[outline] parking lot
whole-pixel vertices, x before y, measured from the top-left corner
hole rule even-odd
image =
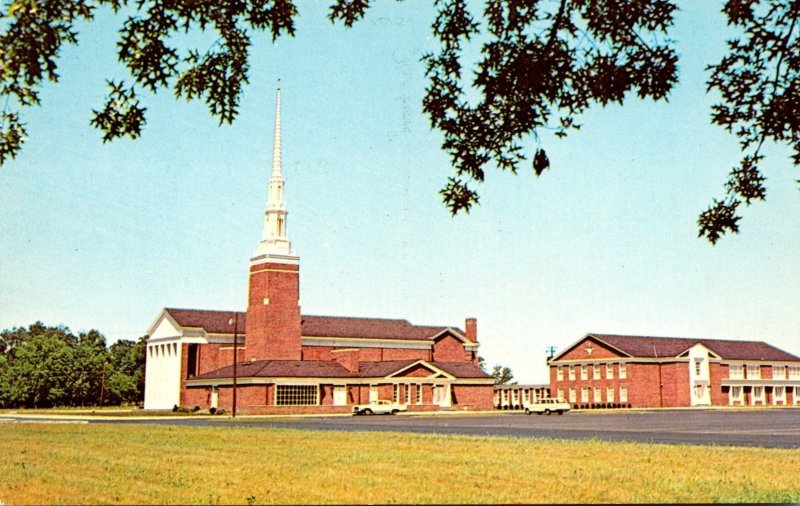
[[[701,445],[747,446],[782,448],[800,448],[800,408],[775,409],[709,409],[594,411],[573,412],[563,415],[527,415],[517,412],[502,412],[478,414],[453,414],[361,416],[269,417],[241,417],[234,420],[215,417],[110,418],[96,417],[32,417],[9,415],[0,416],[0,420],[9,423],[19,422],[80,420],[87,423],[148,424],[264,428],[276,427],[316,430],[371,431],[397,431],[401,432],[567,439],[577,440],[596,438],[602,440]]]
[[[710,445],[721,445],[789,448],[800,448],[800,409],[772,409],[755,411],[701,410],[668,410],[613,412],[573,412],[562,416],[526,415],[519,413],[504,413],[480,415],[454,416],[439,415],[421,416],[320,417],[286,420],[264,420],[242,422],[250,426],[285,427],[320,430],[373,431],[388,431],[568,439],[586,439],[595,438],[603,440]]]

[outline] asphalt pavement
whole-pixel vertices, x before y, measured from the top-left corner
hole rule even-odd
[[[579,440],[591,439],[654,443],[762,447],[800,449],[800,408],[775,409],[709,409],[594,411],[573,412],[563,415],[525,415],[521,413],[502,412],[475,414],[415,414],[387,416],[242,417],[235,419],[215,417],[141,417],[29,416],[22,414],[0,415],[0,423],[49,422],[70,422],[130,424],[161,424],[253,428],[283,428],[313,430],[363,431],[389,431],[434,434],[450,434]]]

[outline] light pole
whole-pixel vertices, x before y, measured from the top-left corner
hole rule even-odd
[[[233,324],[234,326],[233,360],[233,380],[232,411],[232,417],[236,418],[237,396],[237,373],[238,351],[238,313],[234,312],[234,318],[229,320],[229,324]]]

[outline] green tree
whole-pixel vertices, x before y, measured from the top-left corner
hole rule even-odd
[[[443,149],[449,154],[454,172],[441,191],[444,204],[455,214],[479,202],[475,186],[483,182],[490,167],[516,173],[526,162],[538,176],[552,166],[539,132],[553,129],[560,138],[579,127],[582,113],[593,106],[624,102],[630,95],[664,101],[677,82],[678,53],[669,35],[679,0],[487,0],[481,3],[464,0],[435,0],[437,13],[431,27],[440,49],[423,56],[428,84],[422,106],[433,126],[444,134]],[[93,113],[91,123],[103,132],[103,142],[124,136],[138,138],[145,123],[146,108],[139,103],[136,86],[153,92],[170,87],[178,98],[203,100],[221,124],[235,120],[243,87],[248,82],[250,31],[268,31],[274,40],[283,35],[294,36],[294,20],[298,13],[294,0],[217,0],[212,2],[169,0],[68,0],[47,2],[32,0],[4,0],[6,18],[0,25],[0,98],[7,104],[0,114],[0,163],[17,154],[27,134],[18,109],[39,104],[39,90],[44,80],[57,81],[57,57],[63,44],[77,44],[76,22],[92,20],[98,7],[127,13],[119,32],[118,57],[131,75],[134,84],[111,78],[106,103]],[[708,90],[720,93],[720,102],[712,108],[712,121],[739,137],[743,157],[726,182],[727,196],[714,202],[698,219],[699,235],[714,243],[726,232],[738,233],[739,205],[765,199],[764,177],[759,166],[763,158],[762,147],[766,141],[788,144],[794,149],[793,163],[800,166],[800,11],[797,0],[726,0],[722,11],[741,36],[728,41],[729,51],[718,64],[709,66]],[[331,0],[329,19],[349,27],[365,16],[370,0]],[[176,34],[196,30],[215,31],[218,41],[205,51],[175,45]],[[475,61],[464,61],[475,53]]]
[[[514,384],[517,382],[512,382],[514,376],[512,370],[508,367],[500,365],[494,365],[492,372],[492,376],[494,377],[494,381],[496,385],[510,384]]]
[[[72,376],[68,391],[70,404],[83,406],[99,404],[101,385],[104,374],[104,365],[107,359],[105,337],[96,330],[92,330],[88,332],[79,334],[76,345],[73,349],[73,365]]]
[[[144,383],[146,340],[144,336],[135,341],[129,340],[120,340],[110,346],[109,353],[109,372],[106,382],[106,397],[108,404],[135,404],[143,401],[144,393]]]
[[[122,340],[107,348],[105,337],[96,329],[74,335],[66,326],[48,327],[39,321],[27,328],[21,327],[0,332],[0,406],[28,407],[87,406],[99,404],[103,389],[109,404],[138,403],[143,397],[146,338],[142,337],[136,341]]]
[[[74,351],[65,341],[46,334],[37,334],[31,336],[26,342],[17,348],[13,359],[9,365],[10,384],[9,389],[9,400],[12,405],[31,407],[45,407],[70,405],[70,383],[74,376]]]

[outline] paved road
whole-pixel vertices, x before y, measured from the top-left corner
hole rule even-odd
[[[89,420],[89,423],[133,423],[264,428],[288,428],[320,430],[367,431],[393,431],[423,433],[508,436],[532,438],[585,439],[702,445],[746,446],[786,448],[800,448],[800,409],[770,409],[766,410],[669,410],[613,412],[575,412],[560,416],[544,416],[504,413],[477,415],[374,416],[364,417],[241,418],[234,420],[214,418],[170,417],[158,419],[115,419]]]

